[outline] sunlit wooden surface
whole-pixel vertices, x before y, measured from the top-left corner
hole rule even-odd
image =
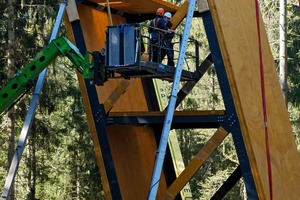
[[[267,159],[262,101],[259,57],[258,48],[258,34],[256,22],[256,16],[255,1],[237,0],[208,0],[214,21],[221,50],[233,96],[240,123],[245,144],[259,198],[262,199],[270,199],[269,192]],[[265,85],[269,140],[272,169],[272,173],[273,195],[274,199],[299,199],[300,193],[299,187],[300,183],[300,162],[288,115],[285,106],[279,83],[275,65],[272,57],[262,19],[260,19],[260,24],[262,45]]]
[[[155,158],[157,147],[153,130],[149,127],[138,127],[123,125],[111,125],[106,130],[116,171],[121,194],[124,200],[139,199],[146,199],[148,194]],[[109,24],[109,19],[107,13],[92,8],[84,5],[77,5],[80,21],[84,36],[85,44],[88,51],[92,51],[99,50],[105,47],[105,43],[106,37],[105,32],[106,28]],[[139,111],[147,111],[148,109],[141,81],[139,78],[130,80],[130,84],[127,88],[126,91],[114,104],[111,109],[112,112]],[[79,76],[79,85],[81,89],[83,101],[95,149],[95,153],[102,179],[102,182],[107,199],[111,199],[110,191],[102,158],[102,153],[99,145],[98,138],[96,131],[84,82],[81,76]],[[99,103],[103,103],[108,99],[110,95],[122,80],[121,78],[107,81],[103,86],[97,86],[97,94],[99,99]],[[162,195],[166,190],[166,184],[163,174],[158,193],[158,197]],[[114,24],[126,23],[126,19],[118,15],[112,15]],[[66,22],[68,36],[73,43],[74,41],[74,36],[71,24]]]

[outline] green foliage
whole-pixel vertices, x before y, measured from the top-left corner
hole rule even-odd
[[[6,78],[7,80],[6,57],[6,51],[7,47],[6,38],[8,37],[7,34],[7,22],[8,16],[4,13],[6,13],[7,5],[1,2],[0,3],[0,12],[4,14],[2,16],[0,19],[0,44],[2,48],[0,50],[0,89],[5,83]],[[1,123],[1,119],[0,121]]]
[[[104,199],[103,194],[99,171],[94,154],[93,146],[90,134],[87,126],[86,117],[83,108],[81,96],[75,71],[69,69],[70,63],[63,59],[57,59],[53,65],[48,68],[47,77],[40,100],[40,104],[35,117],[19,167],[15,181],[15,195],[16,199]],[[49,40],[53,25],[58,9],[58,3],[51,1],[29,1],[23,0],[15,5],[17,15],[16,26],[16,65],[20,69],[42,50]],[[0,147],[0,183],[2,187],[5,181],[7,165],[7,158],[6,154],[7,150],[6,116],[1,118],[0,130],[1,128],[0,140],[2,145]],[[16,129],[16,133],[20,133],[31,97],[32,90],[30,90],[15,107],[17,115]],[[5,75],[6,71],[1,67],[0,73],[1,77],[1,85],[8,81]],[[3,26],[0,35],[3,44],[7,39],[5,26]],[[7,22],[9,19],[5,15],[0,18],[0,22]],[[5,59],[5,52],[1,48],[0,53],[1,57]],[[0,65],[6,65],[6,59],[0,60]],[[16,141],[18,140],[19,134],[16,134]],[[59,31],[64,34],[64,28]]]
[[[299,8],[297,5],[293,4],[288,4],[290,5],[287,7],[288,11],[288,15],[291,17],[288,17],[288,22],[287,45],[288,51],[287,49],[288,59],[288,72],[289,92],[288,99],[293,105],[298,106],[300,105],[300,100],[299,96],[300,88],[299,84],[300,82],[300,74],[299,70],[300,66],[300,32],[300,23]]]
[[[81,199],[101,199],[103,196],[99,172],[94,154],[92,141],[88,129],[81,99],[81,95],[78,86],[76,75],[66,67],[61,67],[61,73],[57,73],[56,76],[53,75],[54,67],[65,65],[65,60],[58,59],[54,66],[50,67],[48,73],[48,78],[46,82],[41,100],[41,105],[35,117],[34,127],[28,139],[29,150],[24,152],[24,162],[25,166],[20,169],[18,173],[20,178],[16,185],[17,191],[23,191],[16,194],[17,198],[21,200],[24,195],[29,199],[33,197],[40,199],[74,199],[79,197]],[[35,171],[36,178],[31,170]],[[36,184],[32,183],[35,178]]]
[[[290,119],[292,126],[293,131],[295,138],[296,143],[299,154],[300,154],[300,120],[299,115],[300,117],[300,111],[298,105],[297,107],[292,105],[293,104],[289,103],[288,108],[290,116]]]
[[[300,90],[300,78],[299,80],[300,72],[300,25],[299,6],[297,1],[291,1],[287,6],[287,15],[288,13],[287,22],[288,25],[287,30],[287,49],[288,61],[287,59],[288,68],[287,72],[288,76],[288,102],[289,102],[288,106],[288,110],[290,114],[290,117],[295,138],[298,150],[300,153],[300,109],[299,111],[300,100],[299,96]]]

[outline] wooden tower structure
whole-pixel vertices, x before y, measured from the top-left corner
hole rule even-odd
[[[205,145],[180,175],[176,177],[175,169],[169,151],[167,154],[156,199],[181,199],[179,193],[193,175],[230,132],[232,134],[239,159],[240,165],[215,195],[213,199],[221,199],[240,177],[243,177],[249,199],[297,199],[300,195],[300,174],[299,170],[300,162],[277,76],[261,17],[256,18],[256,13],[255,1],[237,0],[198,0],[198,9],[203,20],[210,47],[212,53],[199,65],[199,74],[203,75],[213,62],[216,69],[226,111],[189,111],[175,112],[173,120],[173,128],[216,128],[215,132]],[[160,112],[152,80],[142,78],[108,80],[103,86],[92,86],[79,75],[79,83],[90,129],[95,149],[95,153],[101,176],[106,199],[118,200],[147,199],[157,147],[165,112]],[[106,33],[107,26],[128,23],[137,23],[154,18],[154,14],[157,8],[161,7],[174,14],[173,23],[177,26],[185,16],[187,9],[188,1],[180,7],[161,0],[69,0],[65,22],[69,39],[83,52],[90,51],[98,51],[105,47]],[[188,81],[178,93],[178,103],[183,100],[189,91],[196,85],[196,81]],[[264,72],[265,104],[262,104],[260,61],[264,64]],[[262,61],[258,53],[260,45],[262,49]],[[264,119],[264,115],[268,116],[267,127]]]

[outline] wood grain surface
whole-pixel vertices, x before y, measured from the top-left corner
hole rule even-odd
[[[154,133],[152,129],[148,127],[138,127],[123,125],[113,125],[106,128],[110,147],[123,200],[142,199],[146,199],[148,194],[155,158],[157,147]],[[80,21],[84,36],[85,44],[88,51],[92,51],[99,50],[105,47],[104,43],[106,39],[105,31],[109,23],[109,19],[106,13],[81,4],[77,5]],[[139,78],[130,80],[130,84],[126,89],[125,93],[115,102],[110,111],[120,112],[137,111],[147,111],[148,109],[142,84]],[[85,86],[85,83],[79,74],[79,85],[82,93],[82,97],[94,145],[96,157],[102,179],[106,199],[111,199],[110,191],[103,162],[101,149],[99,145],[98,138]],[[122,80],[123,79],[113,79],[105,83],[104,86],[96,86],[99,103],[104,103]],[[158,197],[163,195],[167,188],[164,175],[162,175],[158,192]],[[70,23],[68,24],[66,19],[66,26],[69,39],[74,43],[74,35]],[[126,19],[117,15],[113,15],[113,22],[117,24],[125,23]]]
[[[110,8],[131,14],[148,14],[155,13],[158,7],[159,8],[164,8],[165,12],[176,12],[177,8],[179,7],[166,1],[160,0],[109,0],[109,2]],[[98,4],[104,6],[106,5],[106,0],[90,0]]]
[[[270,199],[269,191],[267,159],[264,122],[261,87],[258,33],[256,22],[256,16],[255,1],[243,0],[209,0],[208,2],[213,18],[222,55],[234,100],[235,105],[240,123],[245,144],[258,195],[260,199]],[[276,70],[264,27],[264,24],[260,16],[261,40],[265,85],[267,117],[268,119],[268,130],[272,171],[273,199],[298,199],[300,195],[299,184],[300,186],[300,174],[299,170],[300,164],[299,156],[296,147],[295,140],[281,91]]]

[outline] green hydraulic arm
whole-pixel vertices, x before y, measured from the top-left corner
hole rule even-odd
[[[42,71],[55,59],[60,55],[68,57],[73,64],[72,68],[74,68],[82,72],[84,78],[90,80],[92,84],[102,85],[106,79],[105,71],[105,67],[100,65],[101,54],[98,52],[93,52],[91,62],[89,61],[90,59],[89,53],[86,53],[85,57],[81,54],[77,47],[72,44],[66,37],[61,37],[54,40],[50,43],[22,70],[16,73],[14,77],[4,88],[0,90],[0,115],[6,111],[17,102],[19,98],[23,95],[34,85],[37,78]]]

